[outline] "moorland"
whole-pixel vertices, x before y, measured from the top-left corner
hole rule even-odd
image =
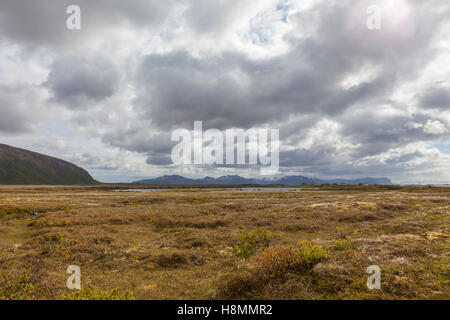
[[[299,191],[257,191],[222,189],[177,189],[153,192],[115,192],[124,186],[0,186],[0,299],[320,299],[450,299],[450,253],[450,189],[442,187],[360,186],[327,186]],[[66,287],[67,269],[72,264],[81,268],[82,290],[71,291]],[[365,269],[372,265],[380,266],[381,273],[381,290],[368,290],[366,283],[368,276]]]

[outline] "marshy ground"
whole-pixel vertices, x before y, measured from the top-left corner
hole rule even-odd
[[[434,299],[450,299],[450,188],[426,187],[364,187],[334,186],[302,191],[237,191],[221,189],[176,190],[155,192],[114,192],[115,187],[6,187],[0,187],[0,299],[59,299],[71,295],[66,286],[66,269],[70,264],[81,267],[82,288],[90,288],[91,293],[82,292],[79,297],[98,298],[99,294],[138,299]],[[377,264],[381,270],[381,290],[368,290],[366,268]]]

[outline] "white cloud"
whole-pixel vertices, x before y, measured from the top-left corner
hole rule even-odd
[[[435,120],[436,121],[428,120],[423,129],[425,133],[433,134],[436,135],[440,135],[448,133],[449,131],[444,125],[442,122]]]

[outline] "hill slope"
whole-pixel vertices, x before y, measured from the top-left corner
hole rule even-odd
[[[22,149],[0,144],[0,184],[10,185],[17,184],[51,184],[56,185],[93,184],[98,183],[90,175],[87,171],[69,162],[52,157]]]

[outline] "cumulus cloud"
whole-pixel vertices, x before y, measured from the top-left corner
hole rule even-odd
[[[448,132],[448,130],[443,123],[437,120],[433,121],[432,120],[428,120],[424,127],[424,132],[430,134],[436,135],[440,135],[447,134]]]
[[[113,95],[119,80],[119,74],[111,63],[100,57],[96,57],[93,62],[77,58],[66,58],[62,60],[55,61],[51,68],[48,78],[44,85],[50,89],[56,101],[72,108],[86,108],[90,101],[100,101]]]
[[[0,3],[0,43],[17,49],[0,52],[0,133],[17,135],[43,127],[52,128],[49,122],[64,118],[72,132],[64,138],[66,152],[75,154],[72,160],[100,172],[121,172],[125,180],[140,175],[153,176],[182,169],[171,166],[170,153],[174,144],[170,139],[171,130],[178,128],[192,129],[194,120],[202,120],[204,129],[272,127],[280,129],[281,146],[280,161],[283,174],[312,174],[321,176],[391,175],[400,181],[426,175],[426,163],[431,176],[444,180],[450,177],[443,172],[448,156],[435,142],[450,139],[450,99],[447,67],[450,42],[445,37],[449,30],[450,4],[437,0],[361,1],[339,0],[311,0],[302,2],[287,0],[234,1],[143,1],[95,1],[5,0]],[[71,3],[81,6],[82,30],[71,31],[65,28],[66,9]],[[382,10],[382,28],[376,32],[366,27],[368,5],[378,5]],[[229,167],[197,167],[190,169],[189,175],[217,175],[231,172]],[[70,149],[70,141],[96,140],[96,150]],[[253,174],[252,168],[235,167],[236,172],[248,176]],[[27,66],[15,77],[12,66],[20,66],[26,60]],[[131,160],[127,163],[119,159],[125,155]],[[57,136],[60,130],[50,129]]]

